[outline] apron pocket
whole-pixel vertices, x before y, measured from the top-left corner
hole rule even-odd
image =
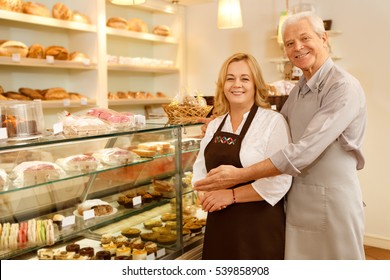
[[[288,194],[287,201],[287,226],[306,231],[317,232],[324,231],[326,228],[326,187],[319,185],[307,185],[299,183],[294,183]]]

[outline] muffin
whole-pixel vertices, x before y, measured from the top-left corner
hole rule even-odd
[[[148,203],[152,202],[153,198],[151,194],[147,193],[143,195],[142,198],[142,202],[144,203]]]
[[[158,201],[162,199],[163,195],[162,193],[157,191],[154,191],[150,193],[153,198],[153,200]]]

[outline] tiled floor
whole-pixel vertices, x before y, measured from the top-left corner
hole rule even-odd
[[[367,261],[368,260],[390,260],[390,250],[387,250],[379,248],[369,246],[365,246],[365,252]]]

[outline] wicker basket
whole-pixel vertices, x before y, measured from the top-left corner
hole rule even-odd
[[[203,118],[207,116],[211,110],[212,110],[213,106],[200,106],[180,105],[163,105],[163,108],[168,117],[168,124],[184,124],[197,123],[199,118]]]

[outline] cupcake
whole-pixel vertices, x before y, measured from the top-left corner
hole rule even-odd
[[[108,244],[114,240],[113,236],[110,234],[103,234],[100,241],[102,245],[104,244]]]
[[[115,255],[116,254],[117,246],[118,245],[114,244],[115,243],[111,241],[110,243],[102,244],[102,246],[105,251],[109,251],[111,255]]]
[[[130,243],[130,247],[133,249],[140,249],[144,248],[144,243],[142,239],[138,237],[136,238],[131,239]]]
[[[131,254],[131,248],[129,247],[127,247],[123,245],[122,246],[117,248],[116,252],[116,256],[130,256]]]
[[[134,249],[132,253],[132,259],[135,260],[146,260],[147,256],[147,251],[144,249]]]
[[[153,253],[157,252],[157,250],[158,248],[156,243],[151,241],[149,241],[145,243],[145,245],[144,249],[146,250],[148,255]]]

